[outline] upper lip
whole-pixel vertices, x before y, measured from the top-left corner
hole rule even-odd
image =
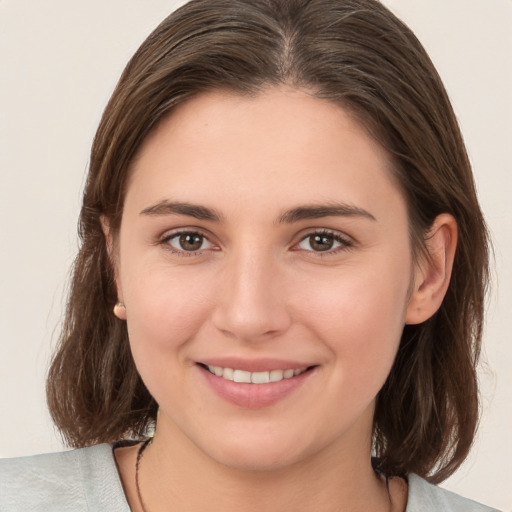
[[[303,369],[314,365],[297,361],[270,358],[247,359],[235,357],[222,357],[218,358],[208,358],[197,362],[200,364],[211,366],[215,366],[225,368],[237,369],[250,372],[259,372],[275,370]]]

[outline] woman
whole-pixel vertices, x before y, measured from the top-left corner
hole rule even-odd
[[[487,271],[487,237],[460,131],[440,79],[414,35],[379,3],[367,0],[213,1],[192,1],[165,20],[143,44],[128,65],[108,105],[95,138],[80,221],[82,246],[76,261],[65,326],[48,381],[48,399],[53,418],[71,446],[82,449],[62,454],[2,462],[0,510],[129,510],[141,511],[221,509],[308,510],[490,510],[427,484],[441,482],[462,463],[472,443],[478,416],[475,368],[478,359]]]

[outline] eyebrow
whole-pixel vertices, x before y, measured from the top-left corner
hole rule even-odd
[[[361,217],[376,221],[376,218],[368,211],[359,207],[354,206],[342,203],[328,203],[330,204],[310,205],[302,206],[286,211],[279,217],[278,222],[281,223],[293,223],[302,220],[306,220],[333,216],[352,217]]]
[[[167,200],[163,200],[150,207],[146,208],[139,213],[142,215],[149,215],[153,216],[166,215],[183,215],[192,217],[201,220],[215,221],[219,222],[223,220],[223,216],[218,212],[213,209],[198,205],[196,205],[184,202],[172,202]]]
[[[352,217],[361,217],[376,221],[376,218],[368,211],[359,207],[342,203],[330,203],[326,204],[319,204],[300,206],[286,211],[277,219],[277,223],[282,224],[288,224],[304,220],[314,219],[333,216]],[[222,214],[214,209],[202,206],[184,202],[177,202],[164,200],[144,209],[139,213],[142,215],[159,216],[164,215],[183,215],[202,220],[221,222],[225,219]]]

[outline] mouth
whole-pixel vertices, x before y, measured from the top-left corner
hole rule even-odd
[[[277,403],[301,389],[306,381],[310,381],[319,365],[304,366],[304,363],[268,359],[252,360],[233,358],[223,358],[196,363],[204,377],[207,384],[219,397],[235,406],[251,409],[260,409]]]
[[[274,369],[266,371],[255,371],[253,372],[240,369],[210,365],[202,363],[197,364],[212,374],[223,379],[237,383],[256,384],[265,384],[278,382],[296,377],[308,371],[312,370],[315,366],[304,367],[292,369]]]

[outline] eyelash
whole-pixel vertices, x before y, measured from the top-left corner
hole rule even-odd
[[[354,243],[352,240],[339,234],[339,233],[324,229],[314,231],[310,232],[301,238],[298,245],[305,241],[305,240],[310,239],[315,236],[327,237],[340,244],[340,246],[334,249],[330,249],[325,251],[317,251],[311,250],[306,252],[314,253],[317,256],[323,257],[327,257],[332,255],[336,255],[341,252],[345,251],[353,247]]]
[[[165,249],[170,251],[170,252],[179,256],[186,257],[197,256],[202,254],[204,250],[189,251],[185,250],[180,250],[175,248],[170,244],[171,240],[178,238],[184,235],[198,236],[207,241],[211,244],[208,237],[199,231],[189,230],[180,231],[165,235],[159,243],[164,246]]]
[[[326,229],[311,231],[301,238],[299,242],[294,245],[294,248],[303,242],[315,236],[327,237],[340,244],[340,246],[334,249],[330,249],[323,251],[305,250],[305,252],[309,252],[321,257],[325,257],[338,254],[340,252],[350,249],[355,244],[352,240],[337,233]],[[200,236],[202,241],[206,240],[213,245],[209,240],[208,237],[199,231],[189,230],[184,230],[165,235],[159,242],[167,250],[181,257],[189,257],[202,255],[204,251],[209,249],[199,250],[192,250],[190,251],[177,249],[170,244],[172,240],[184,235]],[[302,249],[293,249],[297,251]]]

